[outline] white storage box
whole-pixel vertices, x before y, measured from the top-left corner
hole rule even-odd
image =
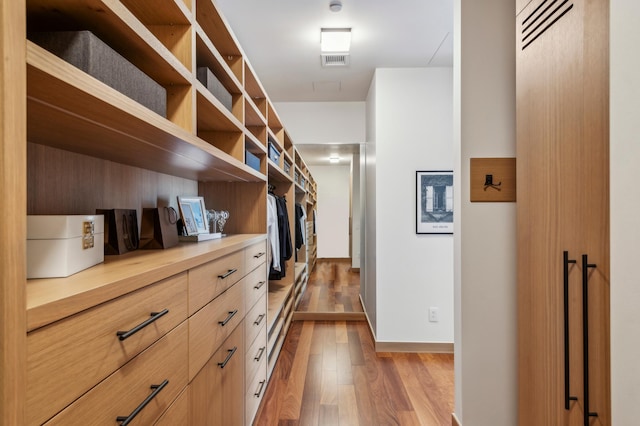
[[[27,215],[27,278],[43,278],[66,277],[104,261],[104,215]]]

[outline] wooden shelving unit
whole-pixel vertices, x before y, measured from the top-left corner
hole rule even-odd
[[[3,298],[3,316],[6,320],[1,345],[12,350],[2,368],[13,373],[3,375],[2,388],[17,397],[11,402],[2,401],[0,423],[26,424],[27,352],[27,332],[42,331],[49,324],[73,317],[77,313],[128,294],[208,261],[214,252],[216,257],[263,239],[266,232],[266,204],[267,182],[275,182],[280,194],[295,200],[297,186],[292,179],[297,156],[292,142],[265,91],[227,23],[212,0],[76,0],[16,0],[7,4],[2,29],[4,66],[3,111],[11,111],[14,127],[4,132],[0,141],[6,164],[15,165],[2,170],[2,192],[14,207],[9,218],[12,227],[2,226],[6,240],[1,271]],[[193,244],[183,244],[168,250],[139,251],[116,257],[108,257],[105,262],[67,278],[46,280],[26,280],[24,276],[25,256],[25,217],[34,214],[93,214],[97,208],[136,208],[140,219],[142,207],[176,206],[176,195],[203,195],[208,209],[227,210],[232,214],[225,230],[230,236],[222,240]],[[61,31],[86,29],[166,90],[166,117],[156,113],[30,41],[27,34],[42,31]],[[290,324],[300,276],[293,259],[286,265],[291,273],[282,283],[269,283],[267,325],[269,355],[266,369],[272,370]],[[232,97],[229,109],[196,78],[198,67],[208,67]],[[277,163],[267,159],[270,140],[281,154]],[[258,171],[246,164],[247,151],[260,159]],[[26,193],[16,182],[26,182]],[[285,159],[291,167],[285,172]],[[9,80],[16,87],[6,88]]]

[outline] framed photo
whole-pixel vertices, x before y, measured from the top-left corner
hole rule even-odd
[[[185,231],[188,236],[201,234],[204,233],[209,233],[209,229],[205,205],[203,197],[191,196],[193,197],[184,197],[178,196],[178,204]]]
[[[453,234],[453,171],[416,171],[416,234]]]

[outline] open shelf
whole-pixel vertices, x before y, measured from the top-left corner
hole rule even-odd
[[[241,162],[193,135],[182,128],[148,109],[31,42],[27,42],[28,139],[33,142],[116,162],[185,178],[203,181],[232,180],[257,182],[264,179],[261,175]],[[229,128],[240,129],[229,124]]]
[[[287,284],[276,281],[270,281],[269,284],[267,317],[267,329],[270,335],[273,330],[273,327],[283,310],[285,306],[286,301],[290,294],[293,288],[293,284]]]
[[[191,84],[192,72],[123,4],[119,2],[95,0],[29,0],[27,3],[28,31],[48,31],[77,29],[80,21],[81,28],[90,31],[146,74],[163,86]],[[189,24],[185,17],[179,10],[165,9],[167,13],[172,13],[180,23]]]

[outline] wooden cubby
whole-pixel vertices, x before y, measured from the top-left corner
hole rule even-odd
[[[3,169],[3,193],[13,205],[8,244],[19,249],[11,252],[1,271],[5,300],[11,300],[11,308],[2,312],[13,332],[2,334],[2,346],[12,348],[7,365],[16,370],[13,375],[3,375],[2,387],[16,393],[14,402],[2,401],[0,423],[25,424],[24,413],[29,409],[25,396],[27,331],[37,330],[91,307],[122,296],[201,263],[263,240],[266,232],[266,205],[267,183],[273,183],[278,193],[293,201],[297,196],[292,174],[282,171],[284,158],[293,166],[297,160],[293,144],[262,86],[223,16],[211,0],[119,0],[14,0],[7,7],[12,14],[4,16],[2,52],[10,64],[18,57],[19,66],[2,68],[15,86],[3,98],[3,111],[14,111],[16,131],[4,132],[1,144],[11,168]],[[140,222],[142,208],[175,205],[177,195],[203,195],[207,208],[231,212],[224,231],[230,236],[217,242],[183,243],[169,250],[141,250],[119,257],[108,257],[104,263],[66,278],[25,280],[26,215],[39,214],[92,214],[99,208],[137,208]],[[88,30],[166,90],[167,113],[165,118],[28,40],[28,32]],[[292,311],[301,291],[297,284],[305,268],[291,259],[287,264],[289,275],[279,283],[270,283],[268,297],[268,370],[272,370],[292,319]],[[197,68],[206,66],[232,96],[232,106],[229,110],[196,79]],[[281,154],[279,165],[268,159],[268,137],[273,138]],[[245,165],[247,151],[259,157],[259,171]],[[15,190],[15,182],[26,182],[26,193]],[[293,204],[289,208],[289,222],[294,220]]]

